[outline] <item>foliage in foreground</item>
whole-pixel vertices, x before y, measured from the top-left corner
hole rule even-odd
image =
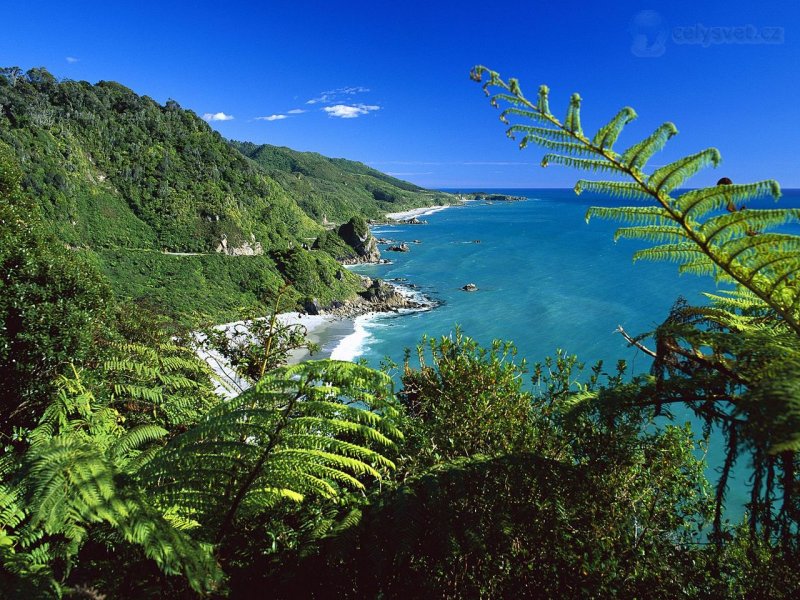
[[[460,333],[429,342],[432,361],[415,370],[406,364],[401,398],[414,397],[415,406],[432,408],[442,399],[448,410],[418,410],[409,414],[404,424],[409,442],[402,451],[408,454],[404,484],[377,497],[361,511],[361,518],[325,537],[318,551],[286,552],[280,562],[256,563],[236,574],[236,596],[255,597],[253,591],[268,586],[280,597],[529,597],[638,596],[670,598],[691,592],[698,585],[698,572],[684,569],[701,556],[694,544],[709,513],[709,496],[690,430],[677,427],[653,428],[652,411],[630,411],[613,416],[594,408],[577,414],[567,410],[576,394],[595,388],[609,394],[631,394],[619,374],[603,377],[599,366],[585,389],[574,386],[583,373],[575,358],[560,354],[543,373],[536,396],[519,391],[518,376],[523,366],[514,362],[512,345],[495,344],[491,350],[481,350],[474,341]],[[459,390],[466,393],[443,400],[442,390]],[[441,445],[447,457],[434,457],[431,450]],[[504,393],[495,393],[499,376]]]
[[[629,106],[622,109],[590,138],[582,130],[580,116],[581,97],[573,93],[563,123],[550,112],[548,86],[541,86],[536,100],[528,100],[516,79],[503,80],[497,73],[476,65],[470,75],[478,83],[488,74],[484,89],[494,106],[505,106],[500,116],[511,138],[522,134],[521,148],[533,143],[548,149],[541,165],[557,164],[615,176],[620,180],[604,181],[579,180],[575,187],[576,194],[585,190],[645,202],[635,206],[589,208],[587,219],[595,216],[622,221],[626,226],[617,230],[616,238],[630,238],[654,244],[635,253],[634,259],[669,260],[678,264],[681,272],[712,275],[718,283],[733,284],[734,289],[712,297],[712,307],[678,307],[654,336],[656,348],[652,351],[635,339],[628,339],[654,358],[655,384],[645,387],[632,403],[660,408],[681,401],[726,437],[726,457],[717,486],[714,533],[720,541],[722,508],[732,465],[745,452],[755,468],[749,505],[751,538],[778,539],[785,550],[800,550],[800,497],[797,493],[800,441],[800,281],[800,236],[788,234],[781,226],[800,221],[800,209],[751,209],[745,204],[763,196],[780,197],[780,188],[774,180],[735,185],[725,177],[715,186],[674,193],[704,166],[717,166],[722,158],[715,148],[706,149],[646,172],[647,163],[678,131],[673,123],[664,123],[649,136],[620,152],[613,150],[624,127],[638,115]]]
[[[514,361],[516,350],[511,343],[493,342],[491,348],[485,349],[457,329],[453,335],[440,338],[424,338],[417,348],[418,368],[411,368],[410,354],[406,356],[402,377],[403,386],[400,396],[410,420],[416,446],[413,451],[418,469],[462,457],[509,454],[529,448],[531,433],[531,394],[523,390],[525,362],[518,364]]]
[[[274,370],[266,375],[250,390],[207,411],[197,425],[163,443],[168,431],[152,423],[126,428],[120,411],[98,402],[78,378],[65,380],[57,402],[49,407],[31,436],[30,446],[18,460],[3,458],[3,483],[0,489],[0,546],[2,553],[0,580],[4,589],[29,589],[46,586],[54,595],[75,585],[113,579],[108,562],[99,574],[79,570],[81,560],[89,564],[101,545],[108,556],[134,545],[143,556],[132,560],[131,569],[145,557],[153,560],[163,574],[147,578],[147,566],[141,563],[142,578],[118,593],[149,595],[176,585],[163,577],[180,573],[195,592],[221,591],[224,582],[223,569],[237,553],[228,543],[231,532],[249,523],[261,523],[278,502],[301,502],[305,497],[334,500],[349,490],[364,492],[371,481],[385,477],[395,467],[387,455],[402,436],[393,424],[387,376],[353,364],[322,361]],[[81,555],[89,541],[90,555]]]

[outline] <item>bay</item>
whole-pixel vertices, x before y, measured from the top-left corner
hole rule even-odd
[[[376,369],[387,360],[402,365],[405,349],[413,349],[423,337],[449,335],[457,327],[486,346],[494,339],[512,340],[528,363],[540,361],[561,348],[589,365],[601,359],[609,372],[620,358],[627,361],[630,374],[648,371],[651,359],[628,345],[615,330],[621,324],[632,336],[652,330],[665,319],[679,295],[696,305],[707,302],[701,292],[717,292],[713,278],[679,274],[675,264],[632,261],[632,255],[643,244],[624,240],[614,243],[613,234],[619,224],[596,219],[586,224],[585,214],[589,205],[619,205],[619,201],[588,195],[577,196],[569,189],[482,190],[487,192],[525,196],[522,202],[474,202],[426,215],[427,225],[377,226],[373,235],[410,243],[409,253],[383,253],[393,264],[361,266],[356,272],[410,286],[441,304],[429,311],[359,320],[356,333],[341,342],[349,358],[361,358]],[[729,517],[739,518],[746,500],[747,464],[739,463],[729,494]],[[708,454],[709,478],[716,482],[716,470],[724,455],[719,438],[712,438]],[[699,434],[701,424],[688,410],[675,410],[675,423],[689,421]],[[779,206],[800,206],[800,191],[788,190]],[[461,287],[474,282],[479,291],[466,293]],[[763,206],[775,206],[771,200],[763,202]]]

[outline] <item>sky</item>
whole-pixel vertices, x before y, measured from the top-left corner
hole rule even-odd
[[[496,113],[468,74],[474,64],[485,64],[507,77],[515,75],[532,98],[541,82],[551,86],[551,109],[561,116],[573,91],[581,92],[584,130],[594,132],[626,104],[635,108],[640,117],[626,129],[617,149],[635,143],[665,121],[673,121],[681,132],[653,162],[656,166],[712,145],[722,151],[723,164],[693,178],[691,185],[710,185],[724,175],[736,182],[775,178],[785,187],[800,187],[800,68],[800,2],[753,0],[645,2],[436,1],[383,2],[379,0],[219,2],[38,1],[3,3],[4,26],[0,41],[0,66],[45,67],[57,77],[86,81],[115,80],[162,103],[171,98],[200,115],[226,138],[272,144],[362,161],[380,170],[430,188],[571,187],[580,174],[562,167],[540,168],[542,149],[530,147],[521,152],[505,135]]]

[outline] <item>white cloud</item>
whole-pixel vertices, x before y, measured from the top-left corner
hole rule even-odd
[[[287,114],[273,114],[273,115],[257,117],[254,119],[258,120],[269,121],[273,121],[285,119],[287,118]]]
[[[366,105],[362,104],[352,105],[337,104],[332,106],[324,107],[323,109],[329,116],[348,119],[351,118],[355,118],[380,109],[380,107],[376,105]]]
[[[301,109],[297,108],[299,109],[294,109],[287,111],[287,114],[293,115],[300,114],[307,112],[305,109]]]
[[[79,59],[75,57],[71,56],[66,56],[68,57],[65,57],[66,62],[72,64],[79,62]]]
[[[216,113],[206,113],[201,117],[205,120],[209,122],[216,121],[229,121],[234,119],[234,116],[226,114],[223,112],[218,112]]]
[[[361,86],[349,86],[323,92],[318,97],[307,100],[306,104],[315,104],[319,103],[328,104],[339,101],[343,96],[347,96],[369,92],[369,88]]]

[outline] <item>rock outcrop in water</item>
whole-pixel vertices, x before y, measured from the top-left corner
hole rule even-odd
[[[402,309],[423,309],[432,307],[435,303],[424,299],[419,301],[398,291],[398,288],[381,280],[364,277],[363,282],[364,289],[355,297],[343,302],[335,302],[332,306],[322,307],[316,299],[308,299],[304,304],[304,309],[307,314],[330,314],[345,318],[352,318],[364,314],[376,312],[396,312]]]

